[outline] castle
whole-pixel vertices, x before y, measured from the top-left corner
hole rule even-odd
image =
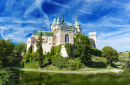
[[[31,37],[29,39],[28,37],[27,44],[27,51],[32,44],[34,47],[34,52],[35,52],[37,48],[36,43],[39,36],[41,32],[42,32],[43,36],[42,37],[43,40],[42,45],[43,50],[44,48],[43,53],[51,52],[50,51],[52,46],[56,46],[62,44],[61,50],[61,54],[63,57],[67,57],[68,56],[66,50],[64,46],[67,42],[68,43],[74,44],[73,39],[73,38],[76,34],[77,33],[82,33],[82,28],[81,30],[80,25],[77,19],[77,15],[76,18],[75,24],[70,23],[65,21],[64,20],[63,13],[62,16],[62,20],[60,20],[58,16],[58,18],[56,18],[56,15],[53,22],[51,26],[51,31],[36,31],[38,32],[33,33]],[[91,42],[91,46],[94,48],[96,48],[96,32],[89,32],[89,38]]]

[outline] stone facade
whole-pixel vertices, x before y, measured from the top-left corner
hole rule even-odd
[[[76,20],[75,24],[69,23],[65,21],[64,22],[64,18],[62,14],[62,20],[61,22],[58,16],[58,19],[55,17],[53,22],[51,26],[51,31],[37,31],[38,32],[33,33],[31,37],[29,39],[28,37],[27,44],[27,51],[32,44],[34,47],[34,51],[36,51],[37,47],[36,48],[36,44],[38,37],[40,34],[42,32],[43,36],[42,37],[43,41],[42,45],[43,49],[43,53],[46,54],[48,52],[50,52],[51,48],[51,47],[56,46],[62,44],[61,53],[61,54],[63,57],[67,57],[68,56],[64,45],[67,43],[69,43],[74,44],[73,40],[73,36],[74,37],[76,33],[82,33],[82,29],[80,27],[79,23],[77,19],[77,18],[76,16]],[[92,47],[96,48],[96,32],[90,32],[90,34],[89,32],[90,40],[92,43]]]

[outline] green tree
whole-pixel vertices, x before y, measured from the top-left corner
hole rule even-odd
[[[6,45],[5,40],[1,39],[0,40],[0,58],[2,59],[5,55],[6,49]]]
[[[15,45],[16,54],[19,56],[21,56],[22,52],[25,52],[26,50],[26,44],[24,42],[21,42],[17,43],[17,45]]]
[[[116,50],[109,46],[105,46],[102,50],[102,56],[106,58],[107,58],[107,64],[110,65],[108,64],[112,65],[113,63],[112,62],[117,60],[118,58],[118,52]]]
[[[76,48],[75,51],[76,56],[80,57],[82,63],[85,63],[89,61],[90,59],[91,61],[91,44],[88,37],[82,34],[78,33],[77,33],[74,38],[74,43]]]
[[[13,40],[10,39],[6,40],[6,51],[5,55],[8,56],[13,53],[14,47],[15,46],[12,41]]]
[[[39,64],[41,67],[43,63],[43,55],[42,42],[42,34],[43,36],[42,32],[41,32],[38,38],[37,45],[37,50],[38,56],[37,54],[38,58]]]
[[[65,46],[67,53],[69,58],[73,58],[72,51],[73,51],[73,47],[72,44],[68,43],[66,43]]]
[[[92,55],[97,56],[101,56],[102,54],[101,50],[100,50],[96,48],[92,48]]]

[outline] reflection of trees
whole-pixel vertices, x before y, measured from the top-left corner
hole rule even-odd
[[[123,84],[127,85],[129,83],[129,79],[130,79],[128,76],[130,75],[126,75],[124,76],[110,73],[108,74],[94,74],[96,75],[92,74],[70,74],[54,73],[45,73],[37,72],[23,71],[19,71],[19,73],[15,73],[14,75],[18,77],[16,77],[11,80],[15,85],[20,84],[35,85],[43,85],[41,84],[48,85],[61,85],[65,84],[69,85],[67,84],[72,85],[96,85],[94,84],[99,85],[99,84],[102,85],[114,85],[112,84],[119,85],[125,85]]]

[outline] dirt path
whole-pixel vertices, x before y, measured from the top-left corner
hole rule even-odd
[[[115,69],[110,70],[106,70],[92,71],[59,71],[51,70],[47,70],[33,69],[20,69],[18,70],[31,71],[43,72],[47,72],[60,73],[66,73],[79,74],[83,74],[81,73],[86,74],[91,74],[95,73],[93,74],[100,73],[110,73],[108,72],[116,73],[123,72],[123,70]]]

